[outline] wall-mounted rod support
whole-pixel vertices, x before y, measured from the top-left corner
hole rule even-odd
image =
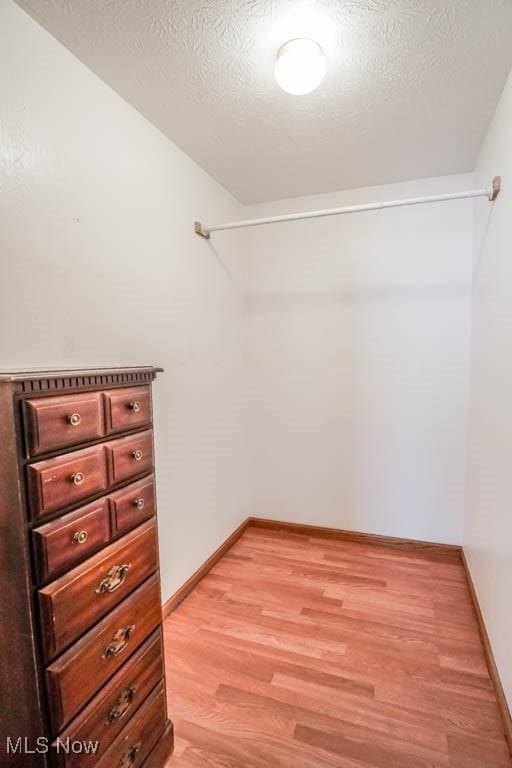
[[[495,176],[492,181],[491,195],[490,193],[489,198],[491,202],[496,199],[501,189],[501,176]]]
[[[499,193],[501,185],[501,178],[496,176],[489,187],[461,192],[435,195],[423,197],[409,198],[373,203],[348,206],[336,208],[276,216],[272,217],[238,221],[225,224],[207,226],[195,221],[195,233],[206,239],[210,239],[211,233],[218,231],[243,228],[275,223],[362,212],[389,208],[470,198],[485,197],[490,201],[494,201]]]
[[[195,233],[201,236],[206,239],[210,239],[210,231],[207,230],[201,223],[196,221],[195,224]]]

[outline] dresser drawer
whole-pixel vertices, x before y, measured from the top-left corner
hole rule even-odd
[[[118,606],[105,618],[47,668],[46,675],[52,732],[55,737],[61,730],[137,649],[144,640],[160,625],[162,617],[160,599],[159,575],[155,574]]]
[[[148,430],[135,435],[108,442],[105,445],[107,460],[109,481],[112,486],[122,481],[149,471],[153,468],[153,448],[152,431]]]
[[[140,768],[159,739],[164,733],[167,723],[165,686],[162,681],[132,719],[125,727],[116,740],[105,754],[97,763],[95,768]]]
[[[107,478],[104,446],[95,446],[51,459],[45,460],[29,465],[27,469],[28,487],[33,518],[38,517],[59,509],[67,507],[87,497],[104,491],[107,487]]]
[[[152,520],[144,524],[39,591],[39,603],[45,659],[51,659],[87,630],[153,572],[158,568],[156,522]]]
[[[99,438],[104,434],[102,400],[101,393],[96,393],[39,398],[25,401],[24,406],[25,425],[28,449],[31,456]]]
[[[113,536],[127,531],[134,527],[144,520],[155,514],[155,490],[154,477],[150,476],[110,495],[112,510],[112,528]]]
[[[109,505],[107,499],[103,498],[97,501],[35,529],[32,533],[34,548],[36,569],[39,581],[45,581],[55,574],[78,563],[109,543],[111,537]]]
[[[107,432],[112,433],[138,428],[146,424],[150,424],[152,419],[150,387],[135,387],[104,392],[105,406],[105,413]]]
[[[161,631],[157,630],[108,682],[77,717],[60,735],[60,741],[81,742],[99,742],[99,750],[93,755],[66,753],[53,747],[59,768],[93,768],[140,706],[155,687],[164,677],[163,649]]]

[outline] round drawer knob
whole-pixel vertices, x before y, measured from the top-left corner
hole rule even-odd
[[[85,478],[85,474],[81,472],[77,472],[72,475],[71,479],[74,484],[78,486],[82,484],[84,482]]]
[[[78,413],[72,413],[68,418],[68,423],[73,426],[77,426],[80,425],[81,421],[81,415]]]
[[[73,542],[79,544],[83,544],[87,541],[88,535],[89,534],[85,531],[78,531],[74,533],[73,538]]]
[[[144,498],[140,497],[136,499],[135,499],[133,503],[136,508],[137,506],[137,509],[142,510],[144,507],[145,503]]]
[[[136,413],[140,412],[141,408],[141,403],[138,401],[133,401],[129,403],[129,407],[132,411]]]
[[[132,456],[135,461],[141,461],[143,456],[142,451],[140,450],[136,450],[132,452]]]

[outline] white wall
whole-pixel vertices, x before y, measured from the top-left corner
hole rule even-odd
[[[245,310],[236,273],[239,257],[236,238],[215,239],[223,258],[192,233],[193,220],[239,217],[239,205],[212,179],[9,0],[1,0],[0,13],[0,367],[158,363],[167,369],[156,381],[156,440],[163,589],[165,598],[189,576],[248,513],[243,427],[242,323]]]
[[[250,321],[249,334],[252,510],[253,515],[397,536],[456,543],[462,539],[471,283],[472,201],[456,202],[268,226],[250,230],[253,243],[248,268]],[[245,216],[258,216],[471,188],[470,175],[426,180],[252,206]]]
[[[475,171],[477,183],[488,184],[492,176],[502,174],[502,192],[492,207],[481,201],[476,206],[475,249],[470,416],[469,423],[467,490],[467,510],[464,546],[508,702],[512,709],[512,659],[511,654],[512,620],[512,305],[512,78],[511,74],[484,143]]]

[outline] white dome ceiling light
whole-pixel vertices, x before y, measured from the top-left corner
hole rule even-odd
[[[313,40],[306,38],[297,38],[287,42],[279,49],[274,72],[277,83],[285,92],[294,95],[302,95],[310,93],[318,87],[324,78],[327,68],[327,63],[321,47]]]

